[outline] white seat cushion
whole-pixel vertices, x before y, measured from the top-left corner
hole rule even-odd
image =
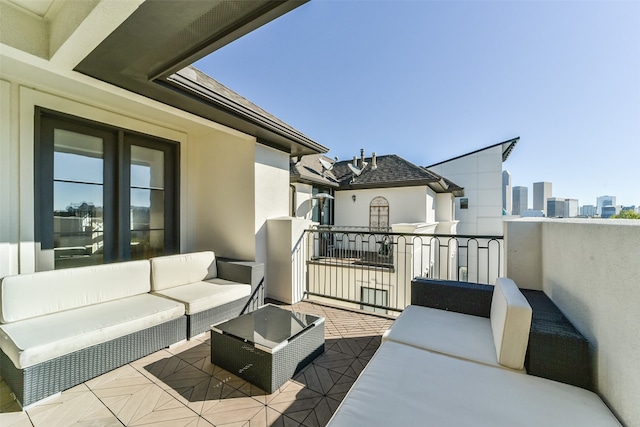
[[[352,387],[328,424],[332,427],[373,426],[450,426],[465,427],[488,426],[497,427],[528,426],[537,427],[596,426],[603,427],[621,425],[597,395],[584,389],[561,383],[504,369],[497,369],[480,364],[426,351],[394,342],[388,341],[383,343]]]
[[[506,278],[498,278],[495,283],[490,314],[491,325],[498,362],[502,365],[514,369],[523,369],[529,336],[532,316],[532,310],[528,302],[513,280]]]
[[[217,266],[214,252],[209,251],[184,254],[156,257],[150,259],[151,269],[151,287],[152,291],[160,291],[174,287],[218,277],[217,276]]]
[[[158,295],[178,301],[184,304],[188,315],[196,313],[232,302],[250,295],[251,290],[251,286],[247,284],[239,284],[219,279],[214,279],[211,281],[201,281],[159,291],[153,293]]]
[[[486,318],[420,306],[412,305],[407,307],[384,335],[382,341],[393,341],[432,351],[497,367],[502,367],[498,362],[492,336],[490,320]]]
[[[146,293],[130,297],[29,319],[0,326],[0,348],[13,362],[17,368],[25,368],[82,349],[160,324],[184,315],[184,305],[177,302]]]
[[[0,279],[0,322],[7,323],[100,303],[150,292],[150,266],[148,261],[143,260],[48,271],[10,276]]]

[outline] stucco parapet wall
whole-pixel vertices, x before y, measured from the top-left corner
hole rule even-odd
[[[550,218],[528,217],[523,217],[519,218],[513,218],[505,219],[505,222],[521,222],[551,224],[572,224],[581,225],[620,226],[640,227],[640,220],[626,219],[608,219],[586,218]]]
[[[392,224],[391,228],[394,233],[433,234],[435,230],[439,223],[435,222],[436,223],[404,223]]]

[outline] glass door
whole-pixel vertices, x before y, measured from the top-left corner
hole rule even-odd
[[[145,259],[164,254],[165,247],[164,243],[165,237],[165,181],[164,166],[165,160],[163,151],[135,145],[131,145],[130,178],[130,247],[131,259]]]
[[[174,142],[117,128],[38,109],[40,122],[38,140],[35,149],[35,211],[36,223],[35,236],[40,245],[38,270],[55,269],[136,259],[143,259],[177,252],[179,247],[178,192],[179,145]]]
[[[61,268],[85,265],[102,264],[104,259],[104,140],[99,137],[71,131],[64,129],[56,128],[53,132],[54,145],[53,162],[53,247],[55,268]]]

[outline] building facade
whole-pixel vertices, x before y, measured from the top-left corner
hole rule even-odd
[[[465,235],[503,235],[503,194],[502,175],[503,165],[519,141],[519,137],[496,144],[447,160],[427,166],[427,169],[449,179],[464,188],[465,196],[456,199],[455,217],[458,221],[458,233]]]
[[[620,209],[619,206],[609,206],[607,205],[602,207],[602,211],[601,216],[603,218],[610,218],[620,213]]]
[[[425,168],[415,165],[396,155],[388,155],[365,157],[363,150],[360,157],[354,157],[354,161],[337,161],[321,155],[305,156],[291,163],[291,184],[294,197],[294,217],[310,219],[322,225],[332,225],[338,228],[353,228],[390,231],[395,224],[414,224],[419,228],[429,227],[433,233],[455,234],[457,222],[454,217],[455,198],[464,196],[464,189],[447,179]],[[324,207],[324,221],[316,214],[321,203]],[[324,193],[328,195],[323,202],[317,198]]]
[[[616,204],[616,196],[611,196],[605,195],[603,196],[597,197],[596,209],[596,213],[601,216],[602,216],[603,212],[603,207],[610,206],[615,206]]]
[[[546,200],[552,196],[552,182],[537,182],[533,184],[533,210],[542,210],[546,215],[546,209],[547,205]]]
[[[596,216],[596,206],[592,205],[584,205],[580,207],[580,215],[586,217],[592,217]]]
[[[565,199],[561,198],[554,197],[547,199],[547,217],[552,218],[557,218],[564,217],[565,213]]]
[[[569,218],[573,218],[578,216],[579,214],[579,201],[576,199],[565,199],[565,213],[564,217]]]
[[[524,186],[515,186],[513,188],[512,211],[512,215],[520,215],[524,211],[528,210],[528,187]]]
[[[503,212],[504,214],[509,215],[511,214],[512,204],[512,198],[511,175],[507,169],[502,172],[502,190]]]

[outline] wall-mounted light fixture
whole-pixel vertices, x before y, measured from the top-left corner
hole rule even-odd
[[[320,225],[325,225],[324,222],[324,210],[325,202],[327,199],[331,200],[335,198],[330,194],[328,193],[318,193],[318,194],[313,195],[312,200],[318,200],[319,202],[319,215]]]
[[[356,196],[354,193],[352,196],[352,201],[355,202],[356,200]]]

